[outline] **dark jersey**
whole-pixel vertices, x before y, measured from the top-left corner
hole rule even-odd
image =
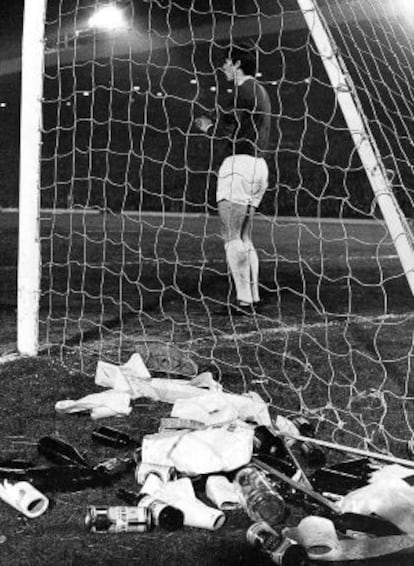
[[[237,154],[244,154],[259,157],[265,157],[269,144],[271,113],[271,105],[269,96],[266,90],[258,81],[253,78],[248,78],[241,85],[236,87],[234,102],[234,106],[230,112],[224,112],[222,119],[223,126],[216,132],[227,138],[227,146],[225,152],[225,156]]]

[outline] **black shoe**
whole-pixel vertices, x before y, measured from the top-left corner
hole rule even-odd
[[[253,302],[253,307],[256,314],[258,314],[262,313],[264,309],[264,305],[263,301],[256,301],[258,302]]]

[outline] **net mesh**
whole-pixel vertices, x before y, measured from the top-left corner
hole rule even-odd
[[[124,28],[90,27],[90,17],[109,4],[97,1],[61,0],[50,4],[46,22],[42,168],[42,275],[41,328],[43,345],[90,372],[99,358],[122,364],[134,350],[142,352],[150,367],[156,350],[165,351],[165,367],[182,374],[182,361],[191,357],[200,369],[212,369],[228,391],[258,391],[276,414],[305,413],[316,421],[320,434],[337,442],[356,443],[399,452],[413,432],[412,362],[413,348],[411,297],[408,285],[330,83],[297,2],[206,0],[112,2],[123,13]],[[256,216],[253,238],[260,257],[261,312],[250,318],[219,314],[219,308],[234,301],[234,291],[226,265],[215,199],[218,160],[215,141],[195,128],[195,119],[204,113],[216,117],[234,95],[234,90],[218,70],[221,52],[227,45],[247,38],[258,55],[261,81],[268,91],[272,102],[272,125],[268,161],[271,182]],[[318,4],[349,72],[402,210],[410,217],[413,197],[413,35],[396,3],[376,0],[320,0]]]

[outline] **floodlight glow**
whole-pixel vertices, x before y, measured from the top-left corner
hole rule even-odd
[[[96,11],[88,20],[88,26],[91,28],[97,28],[109,30],[121,29],[127,26],[122,10],[114,6],[105,6]]]
[[[400,12],[401,16],[405,18],[409,23],[412,23],[411,19],[414,17],[414,3],[410,0],[398,0],[397,5],[398,11]]]

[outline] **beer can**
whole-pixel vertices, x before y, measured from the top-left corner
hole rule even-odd
[[[147,507],[127,506],[88,506],[85,521],[86,526],[92,533],[115,533],[128,532],[143,533],[151,530],[152,520],[149,511]]]
[[[150,474],[154,474],[156,476],[164,483],[176,478],[176,471],[174,467],[161,465],[157,464],[147,463],[142,462],[137,465],[135,473],[135,477],[138,484],[143,485]]]

